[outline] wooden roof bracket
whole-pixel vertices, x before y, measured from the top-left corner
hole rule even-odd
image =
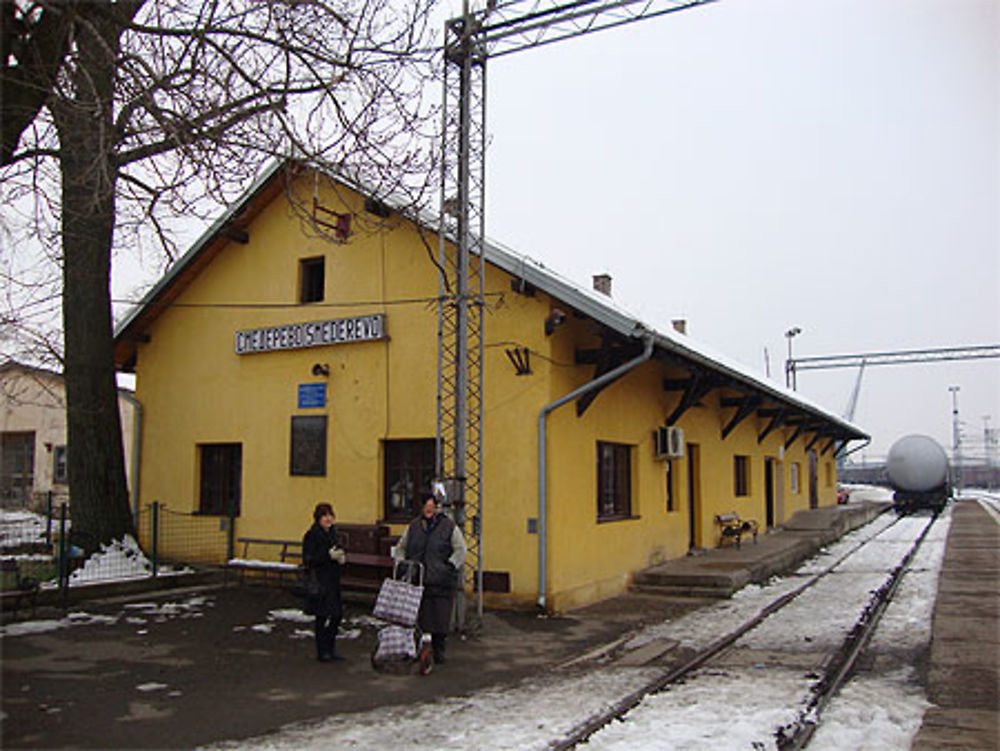
[[[691,378],[684,381],[684,392],[678,405],[664,423],[668,426],[673,426],[687,410],[694,406],[709,393],[722,384],[709,375],[693,372]],[[677,390],[674,386],[683,382],[664,380],[664,390]]]
[[[816,431],[810,442],[805,446],[805,450],[809,451],[820,439],[824,437],[824,433],[821,425],[817,426],[814,424],[810,424],[808,429]]]
[[[734,401],[739,405],[736,413],[727,425],[723,428],[721,436],[724,441],[737,425],[756,410],[761,405],[762,401],[761,397],[752,395]],[[723,406],[734,406],[727,403]]]
[[[775,413],[769,423],[762,432],[758,434],[758,444],[762,443],[765,438],[778,427],[782,424],[784,417],[788,410],[784,407],[780,407]]]
[[[637,356],[636,348],[632,346],[615,346],[607,339],[602,339],[602,346],[596,353],[592,350],[588,351],[578,351],[576,357],[578,362],[584,359],[595,359],[595,370],[592,381],[611,371]],[[613,379],[583,394],[576,400],[576,411],[577,417],[581,417],[602,390],[618,379]]]
[[[797,425],[795,430],[790,438],[785,441],[785,450],[789,449],[795,441],[802,433],[805,425],[804,421]]]

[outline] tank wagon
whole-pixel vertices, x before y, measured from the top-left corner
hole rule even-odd
[[[886,463],[886,471],[891,486],[894,491],[894,506],[898,513],[908,513],[923,509],[938,511],[946,505],[951,495],[947,457],[944,450],[934,439],[925,435],[913,434],[899,439],[891,446]]]

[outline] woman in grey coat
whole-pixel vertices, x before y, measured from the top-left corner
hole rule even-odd
[[[420,516],[413,520],[400,538],[395,551],[396,560],[407,560],[421,562],[424,567],[424,592],[418,616],[418,625],[423,632],[431,634],[434,660],[438,664],[445,662],[445,644],[450,625],[454,597],[457,587],[461,585],[461,574],[466,554],[466,545],[461,531],[453,521],[438,510],[436,500],[432,494],[424,498]]]

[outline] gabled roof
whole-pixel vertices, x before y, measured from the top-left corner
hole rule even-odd
[[[657,353],[669,360],[685,362],[721,376],[723,386],[754,393],[834,426],[842,439],[865,439],[869,437],[862,429],[828,411],[818,404],[769,380],[707,346],[674,330],[672,326],[642,320],[628,311],[608,296],[567,279],[536,261],[492,241],[486,243],[486,259],[514,276],[523,280],[597,321],[623,336],[638,339],[647,334],[652,335]]]
[[[666,325],[641,320],[607,296],[573,282],[537,261],[488,239],[484,246],[486,260],[627,339],[639,340],[651,335],[657,357],[697,372],[709,374],[715,387],[729,388],[751,397],[758,397],[807,419],[823,423],[831,437],[841,440],[868,439],[868,435],[857,426],[831,413],[816,403],[755,373],[751,370]],[[266,168],[236,204],[222,214],[128,314],[117,327],[115,338],[115,358],[118,369],[131,369],[137,342],[142,340],[145,327],[176,298],[191,279],[226,245],[234,240],[260,210],[274,199],[283,186],[282,177],[290,163],[277,161]],[[433,232],[438,231],[431,216],[414,217],[407,212],[407,217]],[[369,192],[345,179],[340,181],[363,195]]]

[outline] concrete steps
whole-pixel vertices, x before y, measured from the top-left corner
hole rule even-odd
[[[773,576],[789,572],[824,546],[849,531],[867,523],[891,505],[883,503],[832,507],[799,512],[778,529],[759,535],[756,542],[746,541],[738,548],[731,546],[703,551],[666,562],[634,573],[630,588],[632,592],[677,597],[726,599],[749,583],[764,583]]]

